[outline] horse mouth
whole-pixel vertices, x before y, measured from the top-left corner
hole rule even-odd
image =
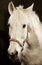
[[[13,55],[8,54],[9,60],[11,60],[11,62],[15,65],[21,65],[21,62],[17,54],[11,54]]]
[[[18,56],[14,55],[10,55],[12,56],[9,55],[9,58],[14,64],[15,65],[21,65],[21,61],[19,60]]]

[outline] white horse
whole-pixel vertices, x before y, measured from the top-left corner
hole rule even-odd
[[[8,50],[9,55],[10,53],[10,57],[12,60],[13,62],[15,58],[15,60],[19,59],[21,63],[21,65],[37,65],[38,63],[38,65],[42,64],[42,24],[39,19],[38,15],[33,11],[33,4],[29,7],[25,9],[23,9],[23,6],[15,7],[11,1],[8,6],[8,10],[10,15],[8,22],[9,25],[10,23],[9,29],[10,43]]]

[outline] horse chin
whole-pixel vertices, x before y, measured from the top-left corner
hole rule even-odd
[[[18,56],[9,56],[9,58],[13,63],[17,65],[21,65],[21,62]]]

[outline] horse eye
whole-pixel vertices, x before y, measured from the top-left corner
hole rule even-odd
[[[23,28],[27,27],[26,26],[26,24],[23,24]]]

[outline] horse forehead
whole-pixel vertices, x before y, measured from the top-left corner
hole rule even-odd
[[[15,13],[14,11],[11,17],[10,16],[11,24],[14,23],[12,24],[17,24],[21,23],[22,24],[27,23],[28,19],[26,14],[24,12],[20,11],[16,11]]]

